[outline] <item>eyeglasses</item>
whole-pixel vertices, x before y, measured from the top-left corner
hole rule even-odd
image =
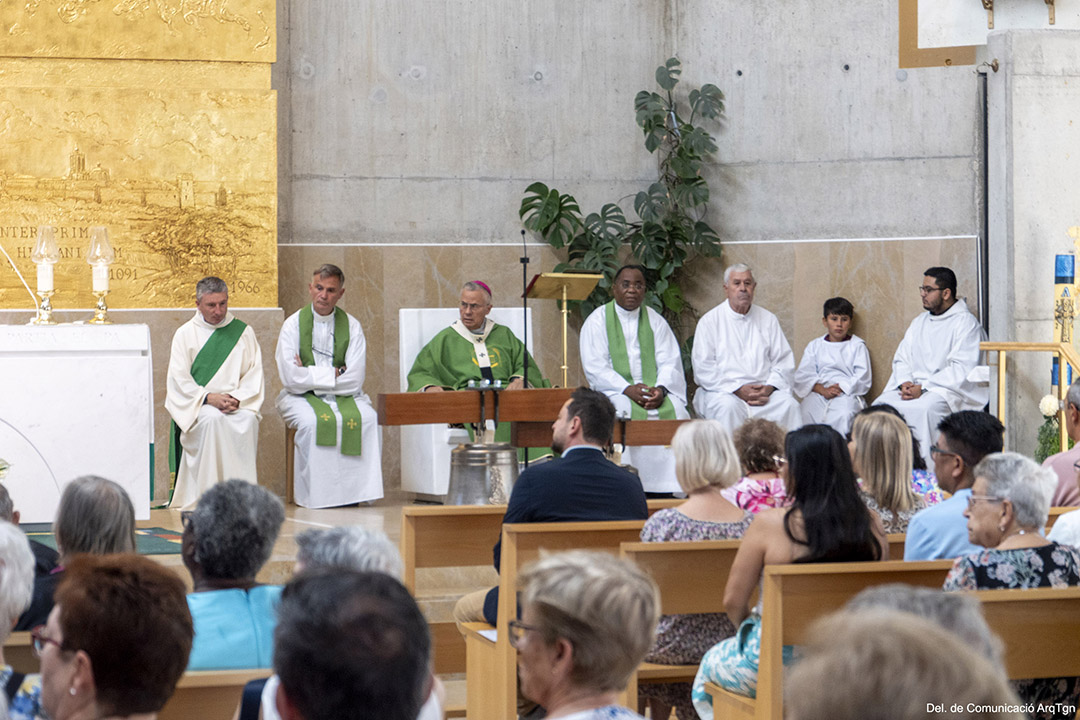
[[[509,635],[509,641],[512,647],[518,648],[521,641],[524,637],[527,631],[541,632],[541,628],[523,623],[516,620],[508,621]]]
[[[976,495],[971,495],[967,497],[967,505],[968,509],[972,509],[977,502],[1001,502],[1005,500],[1004,498],[994,496]]]
[[[641,282],[621,281],[617,284],[622,290],[634,289],[642,291],[646,288],[645,283]]]
[[[35,655],[40,658],[47,644],[54,644],[59,650],[65,650],[62,643],[45,635],[45,625],[39,625],[31,630],[30,634],[31,638],[32,648]]]
[[[942,290],[942,288],[927,286],[919,286],[917,289],[921,295],[928,295],[938,291]]]
[[[463,301],[459,303],[462,310],[468,310],[473,312],[477,312],[488,306],[475,303],[468,303]]]
[[[931,445],[930,451],[932,453],[930,454],[945,455],[957,457],[961,457],[958,453],[952,452],[941,448],[936,445]]]
[[[1075,472],[1080,473],[1080,461],[1078,461],[1073,464],[1073,468]]]
[[[777,469],[782,468],[788,464],[788,460],[784,456],[780,455],[773,455],[772,459]]]

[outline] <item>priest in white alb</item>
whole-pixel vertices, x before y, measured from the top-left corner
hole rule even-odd
[[[625,265],[617,271],[613,286],[614,300],[594,310],[584,322],[580,335],[580,355],[587,382],[592,389],[603,393],[612,401],[619,417],[634,420],[659,419],[689,419],[686,407],[686,385],[678,342],[663,316],[643,304],[646,291],[644,268],[639,265]],[[637,469],[645,492],[649,495],[663,495],[681,491],[676,478],[674,456],[670,449],[663,446],[628,446],[623,454],[624,460]]]
[[[277,398],[277,407],[288,427],[296,427],[294,463],[294,500],[301,507],[325,508],[375,500],[383,497],[381,462],[381,435],[376,414],[362,388],[366,370],[366,343],[360,322],[337,306],[345,291],[343,271],[335,265],[325,264],[315,270],[309,288],[311,303],[287,318],[280,332],[275,358],[284,389]]]
[[[979,363],[981,341],[985,340],[985,332],[964,301],[956,296],[956,274],[948,267],[932,267],[926,270],[919,290],[924,311],[912,321],[894,355],[891,377],[886,384],[886,389],[874,402],[892,405],[900,412],[920,443],[920,448],[929,468],[932,464],[932,445],[937,436],[937,426],[946,416],[958,411],[982,409],[988,401],[988,389],[969,380],[969,376]]]
[[[170,507],[186,509],[194,506],[203,492],[222,480],[237,479],[257,483],[256,461],[259,419],[264,393],[261,351],[252,329],[228,312],[228,287],[219,277],[207,277],[196,283],[196,315],[177,330],[173,338],[167,379],[166,408],[171,416],[169,463],[174,485],[170,495]]]
[[[692,352],[694,379],[698,386],[693,402],[695,410],[703,417],[719,420],[732,432],[747,419],[753,417],[771,420],[787,430],[797,429],[802,424],[800,407],[791,391],[795,365],[793,353],[775,315],[753,303],[756,284],[750,268],[743,264],[728,266],[724,274],[725,301],[705,314],[698,322]]]

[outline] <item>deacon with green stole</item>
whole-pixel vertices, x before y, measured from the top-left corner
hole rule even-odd
[[[618,416],[634,420],[659,419],[689,419],[686,403],[686,384],[679,345],[670,327],[659,313],[643,305],[646,289],[644,267],[637,265],[625,265],[616,274],[613,288],[614,300],[592,312],[583,324],[580,336],[580,355],[586,377],[591,388],[607,395],[614,405]],[[638,469],[643,487],[648,494],[669,494],[680,490],[675,474],[675,461],[670,449],[662,446],[627,447],[623,455],[624,460]]]
[[[464,389],[470,380],[501,380],[508,391],[523,388],[525,363],[528,362],[528,379],[530,387],[550,387],[524,345],[509,328],[495,323],[487,318],[492,308],[491,289],[484,282],[472,281],[464,284],[459,305],[460,318],[449,327],[441,331],[419,352],[408,375],[408,391],[436,392]],[[509,442],[509,423],[501,423],[496,430],[496,441]]]
[[[259,414],[264,395],[261,351],[252,329],[228,312],[228,287],[219,277],[207,277],[196,283],[196,315],[177,330],[173,338],[168,371],[165,406],[171,416],[169,462],[173,485],[170,491],[170,507],[185,509],[193,507],[203,492],[218,482],[230,479],[240,479],[253,483],[258,483],[256,466]]]
[[[375,500],[383,497],[381,462],[381,435],[376,414],[362,388],[366,370],[366,341],[360,323],[337,305],[345,292],[343,271],[335,265],[325,264],[315,270],[309,288],[311,303],[287,318],[280,332],[275,357],[283,387],[275,403],[287,426],[296,428],[294,462],[294,500],[301,507],[325,508]]]

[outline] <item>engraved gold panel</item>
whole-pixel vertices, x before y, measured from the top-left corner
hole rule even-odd
[[[272,63],[275,58],[275,1],[270,0],[18,0],[13,2],[0,2],[0,55],[15,57],[107,58],[140,59],[222,60]]]
[[[38,225],[57,225],[62,257],[55,270],[54,308],[92,307],[91,274],[85,259],[91,225],[105,225],[117,254],[109,298],[110,308],[191,306],[195,281],[208,274],[220,275],[231,285],[233,306],[268,307],[277,306],[276,189],[276,98],[273,90],[208,90],[70,87],[0,87],[0,228],[0,241],[33,289],[35,273],[30,257]],[[0,308],[30,308],[30,299],[16,276],[5,268],[0,271]]]

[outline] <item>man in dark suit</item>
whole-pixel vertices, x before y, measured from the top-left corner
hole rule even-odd
[[[606,459],[601,448],[610,441],[615,417],[614,406],[604,394],[583,387],[576,390],[562,408],[553,426],[552,448],[561,458],[530,467],[523,472],[515,484],[502,523],[526,523],[647,519],[648,513],[645,495],[639,478]],[[455,605],[454,616],[458,623],[485,621],[495,626],[498,601],[498,587],[489,590],[467,594]],[[500,569],[501,539],[494,547],[494,567]]]

